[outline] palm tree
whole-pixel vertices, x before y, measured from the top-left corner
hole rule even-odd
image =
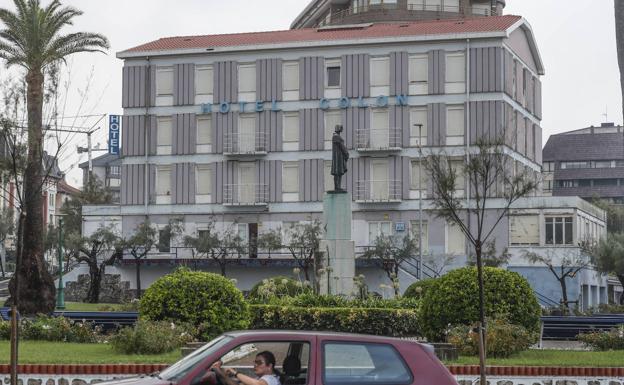
[[[28,135],[27,146],[28,150],[26,166],[23,177],[24,187],[21,209],[24,214],[22,245],[18,245],[18,255],[22,255],[20,267],[10,285],[11,301],[19,289],[19,309],[22,314],[47,313],[54,309],[55,292],[53,280],[45,267],[43,256],[43,237],[42,188],[45,177],[42,164],[43,148],[43,135],[42,122],[43,116],[44,74],[51,66],[64,61],[67,56],[79,52],[102,52],[109,47],[108,40],[100,34],[80,32],[61,34],[61,28],[72,24],[72,19],[82,14],[80,10],[70,7],[62,6],[58,0],[53,0],[46,7],[42,7],[39,0],[13,0],[16,11],[0,8],[0,20],[4,25],[0,32],[0,58],[5,59],[7,67],[15,65],[23,68],[25,72]]]
[[[618,61],[620,73],[620,80],[622,96],[622,108],[624,114],[624,0],[614,0],[615,16],[616,40]]]

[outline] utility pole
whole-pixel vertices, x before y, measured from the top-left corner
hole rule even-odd
[[[423,123],[416,123],[415,126],[417,126],[419,130],[418,141],[419,163],[418,165],[419,169],[418,180],[419,202],[419,265],[418,263],[419,268],[417,272],[418,274],[417,278],[420,280],[421,279],[422,261],[422,223],[423,219],[422,212],[422,188],[421,184],[422,178],[422,131]]]
[[[59,218],[58,237],[58,280],[59,278],[57,293],[57,303],[56,308],[59,310],[64,310],[65,308],[64,294],[63,275],[63,218],[61,217]]]
[[[88,156],[88,168],[87,183],[91,183],[93,168],[93,164],[92,162],[93,158],[92,153],[96,151],[108,151],[108,149],[92,149],[92,143],[91,139],[93,132],[98,131],[99,127],[89,131],[84,132],[87,136],[87,147],[83,147],[77,146],[77,153],[79,154],[87,152]]]

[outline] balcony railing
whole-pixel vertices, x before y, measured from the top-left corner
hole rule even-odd
[[[265,133],[261,132],[251,134],[247,133],[231,133],[225,134],[224,141],[224,153],[227,155],[243,155],[266,154],[267,150],[266,137]]]
[[[402,198],[402,185],[400,180],[367,180],[363,181],[356,181],[355,192],[355,201],[361,203],[377,203],[400,202]]]
[[[397,128],[392,128],[388,129],[356,129],[356,147],[358,151],[399,151],[401,148],[401,130]]]
[[[268,184],[259,184],[251,183],[249,184],[226,184],[224,187],[224,204],[232,206],[247,206],[266,205],[268,202]]]

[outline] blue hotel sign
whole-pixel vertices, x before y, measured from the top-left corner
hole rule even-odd
[[[109,154],[119,155],[120,139],[120,129],[121,123],[119,115],[109,115],[109,141],[108,139],[109,146]]]
[[[213,111],[225,114],[231,111],[232,104],[238,104],[240,112],[253,112],[274,111],[272,112],[282,111],[277,100],[266,101],[260,100],[255,102],[244,102],[232,103],[224,102],[216,104],[202,104],[202,113],[212,113]],[[371,107],[388,107],[390,103],[390,97],[386,96],[379,96],[372,99],[372,103],[366,100],[362,97],[356,98],[351,98],[343,97],[339,99],[329,99],[323,98],[319,100],[319,108],[322,110],[328,110],[332,108],[346,109],[352,107],[362,108]],[[408,105],[408,95],[396,95],[394,105],[404,106]]]

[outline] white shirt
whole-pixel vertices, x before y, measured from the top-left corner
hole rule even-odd
[[[279,380],[277,376],[275,375],[268,375],[268,374],[263,376],[259,379],[264,381],[268,384],[266,385],[281,385]]]

